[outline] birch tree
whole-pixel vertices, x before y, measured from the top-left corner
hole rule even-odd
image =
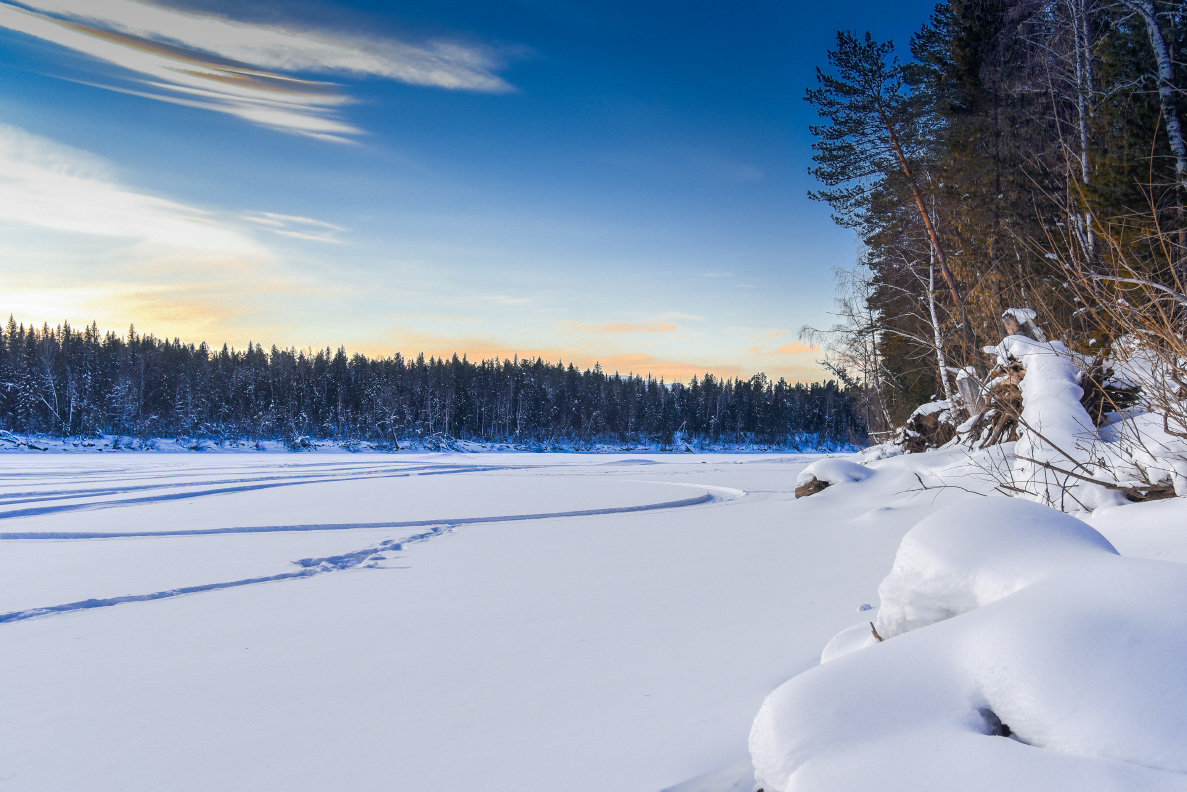
[[[1141,18],[1146,29],[1151,50],[1155,61],[1158,96],[1170,148],[1175,160],[1176,181],[1180,189],[1187,189],[1187,151],[1182,126],[1175,99],[1174,67],[1169,46],[1160,24],[1159,13],[1155,0],[1121,0],[1121,4]],[[1178,3],[1178,13],[1183,14],[1182,4]]]

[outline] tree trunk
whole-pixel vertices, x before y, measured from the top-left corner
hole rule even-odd
[[[933,345],[937,360],[938,373],[943,392],[951,410],[956,410],[957,404],[948,380],[948,369],[947,360],[941,328],[936,308],[935,281],[936,258],[934,248],[931,252],[929,264],[929,274],[927,288],[927,298],[929,317],[933,332]],[[932,211],[934,214],[935,201],[933,196],[932,203]]]
[[[929,269],[928,298],[928,308],[933,331],[933,342],[937,360],[938,372],[944,396],[952,410],[957,409],[957,403],[948,381],[948,366],[940,327],[936,310],[935,291],[935,267],[933,262]]]
[[[1180,119],[1174,105],[1174,88],[1172,63],[1167,43],[1158,24],[1157,11],[1153,0],[1121,0],[1125,5],[1141,16],[1146,26],[1151,47],[1157,66],[1158,88],[1161,110],[1165,122],[1170,147],[1175,158],[1177,183],[1181,189],[1187,189],[1187,145],[1185,145]]]
[[[1079,163],[1081,182],[1086,188],[1091,181],[1089,154],[1089,126],[1090,112],[1088,100],[1093,90],[1093,70],[1091,44],[1089,36],[1087,0],[1068,0],[1074,36],[1077,124],[1079,140]],[[1090,209],[1086,207],[1077,217],[1082,226],[1080,235],[1084,252],[1091,269],[1095,261],[1095,239],[1094,218]]]
[[[930,240],[932,252],[939,267],[942,276],[953,300],[962,329],[962,333],[971,355],[976,349],[975,339],[958,285],[947,263],[946,257],[935,227],[928,212],[909,163],[899,141],[898,136],[885,113],[880,111],[879,114],[900,167],[911,189],[913,198]]]

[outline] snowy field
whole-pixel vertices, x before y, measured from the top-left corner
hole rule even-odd
[[[697,455],[175,455],[125,453],[76,455],[0,454],[0,779],[8,790],[445,790],[606,792],[751,789],[746,735],[764,697],[789,676],[816,664],[823,644],[873,601],[903,530],[868,518],[842,528],[820,522],[821,506],[792,498],[797,472],[816,457]]]
[[[795,501],[796,476],[819,456],[591,455],[0,454],[0,780],[3,790],[482,790],[486,792],[750,792],[755,786],[747,735],[762,708],[751,746],[773,790],[799,750],[819,752],[833,727],[890,753],[875,762],[809,765],[838,779],[869,770],[877,778],[893,757],[907,758],[904,790],[937,767],[878,739],[882,720],[891,736],[930,722],[927,707],[965,712],[964,673],[936,663],[943,651],[910,654],[913,636],[815,668],[827,643],[832,657],[871,643],[870,620],[892,635],[960,611],[964,586],[982,603],[1016,589],[1062,554],[1090,559],[1090,576],[1130,574],[1073,520],[1059,551],[1039,530],[1034,554],[1046,566],[1017,568],[1014,550],[997,562],[977,523],[1023,526],[1009,546],[1022,548],[1044,517],[991,517],[1003,508],[1039,507],[969,494],[985,487],[961,451],[888,459],[863,469],[842,460],[825,462],[838,487]],[[1187,561],[1176,501],[1100,510],[1090,521],[1126,556]],[[918,522],[946,505],[979,518],[930,521],[974,532],[947,551],[918,531],[914,554],[895,556],[901,539]],[[959,714],[950,753],[956,778],[964,761],[1018,769],[977,751],[1001,744]],[[870,720],[870,709],[901,714],[904,702],[877,703],[919,672],[901,693],[929,689],[935,703],[915,698],[910,717]],[[816,715],[810,704],[781,704],[820,689],[837,688]],[[1100,720],[1155,745],[1113,707]],[[1037,712],[1083,719],[1083,709],[1043,706]],[[1095,594],[1077,595],[1095,624]],[[1059,753],[1042,751],[1022,759],[1060,762]],[[1164,727],[1173,753],[1182,730]],[[785,719],[798,712],[812,716],[800,727]],[[944,637],[945,622],[917,633]]]

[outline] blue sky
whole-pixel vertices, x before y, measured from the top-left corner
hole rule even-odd
[[[19,321],[137,327],[184,340],[313,347],[342,345],[368,354],[465,352],[472,358],[519,354],[684,379],[696,372],[817,379],[819,354],[797,341],[800,325],[829,323],[833,267],[853,261],[852,235],[830,226],[827,208],[807,201],[811,111],[801,99],[838,28],[861,28],[903,44],[929,14],[931,3],[665,3],[512,1],[231,3],[220,0],[0,0],[0,292]]]

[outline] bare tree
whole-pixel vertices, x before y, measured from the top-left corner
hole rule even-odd
[[[802,327],[800,333],[802,339],[821,346],[826,350],[826,358],[821,362],[847,384],[860,386],[865,392],[866,421],[871,433],[875,435],[888,432],[894,425],[889,411],[885,364],[879,351],[880,321],[872,304],[873,276],[865,266],[860,265],[851,270],[837,269],[838,295],[835,300],[835,323],[828,328]],[[878,420],[874,420],[871,411],[876,411]]]

